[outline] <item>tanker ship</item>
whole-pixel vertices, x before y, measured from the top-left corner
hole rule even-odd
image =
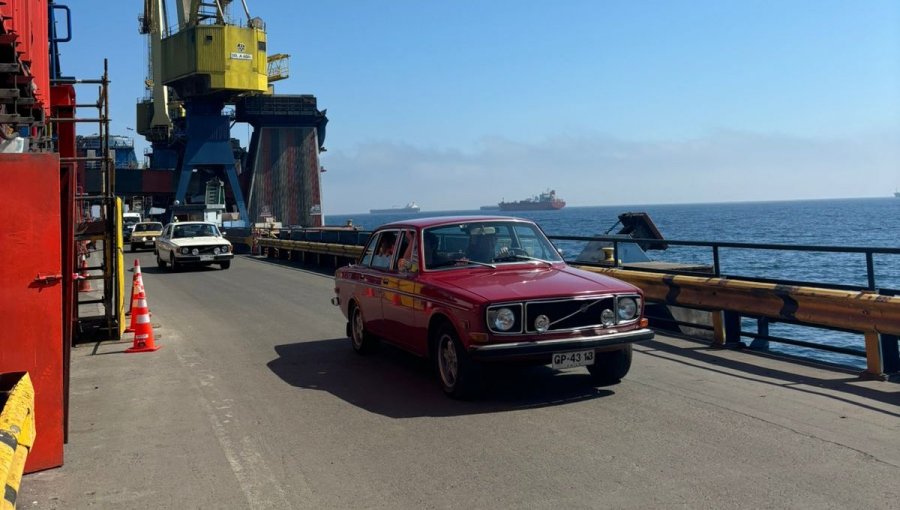
[[[565,200],[557,198],[555,190],[549,190],[534,197],[514,202],[508,202],[502,201],[497,205],[501,211],[524,211],[547,210],[558,210],[563,208],[566,204]]]

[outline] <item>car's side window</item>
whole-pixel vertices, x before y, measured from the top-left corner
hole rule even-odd
[[[359,264],[365,266],[369,266],[371,263],[375,253],[375,249],[381,234],[377,234],[372,236],[371,236],[365,248],[363,256],[360,260]]]
[[[380,236],[372,259],[371,265],[373,268],[385,270],[390,268],[395,255],[398,235],[398,231],[383,231]]]

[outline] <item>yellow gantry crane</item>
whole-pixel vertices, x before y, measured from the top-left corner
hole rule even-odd
[[[231,13],[234,3],[230,0],[179,0],[175,2],[178,25],[169,28],[165,0],[144,0],[144,14],[140,18],[140,32],[148,35],[149,59],[147,84],[149,96],[137,104],[137,131],[151,141],[158,166],[179,170],[175,199],[180,204],[186,204],[192,177],[199,172],[210,178],[225,177],[230,186],[236,207],[244,220],[248,219],[244,198],[237,179],[234,153],[230,137],[230,117],[222,113],[225,105],[244,95],[269,93],[266,35],[263,21],[250,15],[246,1],[240,1],[245,17],[241,23],[235,23]]]
[[[215,179],[226,181],[231,192],[224,205],[226,209],[236,208],[242,221],[249,226],[261,208],[270,208],[291,224],[322,225],[318,154],[322,151],[327,117],[318,109],[313,95],[275,95],[271,83],[288,77],[288,54],[268,55],[266,27],[262,19],[252,16],[245,0],[174,0],[177,24],[170,26],[166,10],[173,0],[144,0],[144,13],[139,17],[140,32],[148,36],[147,96],[137,104],[137,131],[152,143],[151,169],[174,169],[176,185],[173,205],[189,204],[191,198],[201,197],[205,182]],[[230,129],[233,122],[246,122],[254,128],[244,172],[250,172],[238,181],[235,153],[241,150],[232,144]],[[250,216],[244,192],[251,200]],[[234,106],[233,113],[224,111],[226,105]],[[261,146],[265,154],[255,160]]]

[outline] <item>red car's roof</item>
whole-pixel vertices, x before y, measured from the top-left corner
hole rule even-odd
[[[519,221],[533,223],[529,220],[517,217],[501,216],[470,215],[468,216],[449,216],[437,217],[417,218],[393,222],[379,226],[378,228],[405,226],[410,226],[418,228],[424,228],[442,225],[461,223],[467,223],[483,221],[494,221],[498,220],[505,221]]]

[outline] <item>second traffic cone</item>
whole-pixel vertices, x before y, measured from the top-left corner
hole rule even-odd
[[[78,289],[79,292],[89,292],[93,291],[90,283],[88,270],[87,267],[87,257],[82,254],[81,260],[80,269]]]
[[[139,260],[135,258],[133,270],[132,293],[131,292],[132,298],[129,304],[129,309],[126,313],[126,315],[131,315],[135,297],[137,296],[138,290],[139,288],[143,289],[142,275]],[[130,328],[125,331],[127,332],[131,331],[131,326],[128,327]]]
[[[128,326],[125,330],[126,333],[133,333],[135,330],[136,319],[134,313],[132,313],[135,307],[135,303],[138,299],[138,295],[144,293],[144,288],[142,280],[142,274],[140,268],[139,262],[136,258],[135,262],[132,288],[132,296],[129,305],[129,309],[126,315],[130,315],[131,318]]]
[[[161,347],[155,344],[153,329],[150,323],[150,313],[145,293],[143,287],[141,286],[133,304],[132,314],[133,334],[133,346],[125,351],[130,353],[155,351]]]

